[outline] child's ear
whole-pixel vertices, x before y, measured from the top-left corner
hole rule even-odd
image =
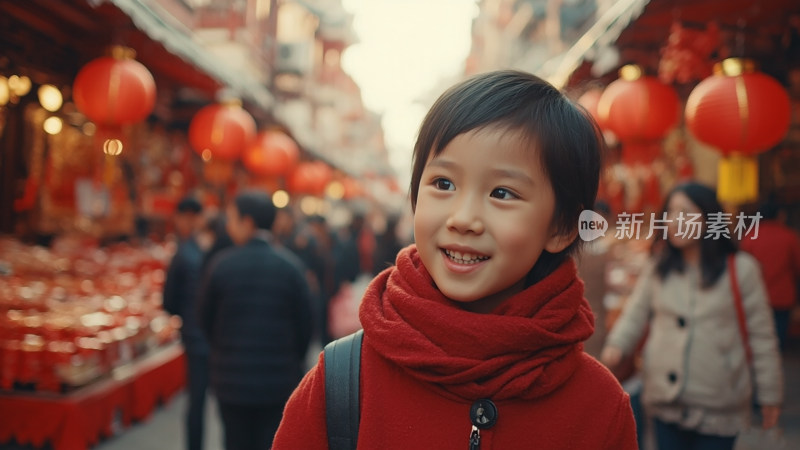
[[[574,229],[566,233],[556,228],[552,233],[550,238],[545,244],[544,249],[553,254],[560,252],[566,248],[577,238],[578,230]]]

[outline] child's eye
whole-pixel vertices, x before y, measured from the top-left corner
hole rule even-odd
[[[490,195],[492,197],[505,200],[518,198],[518,196],[511,191],[505,188],[495,188]]]
[[[444,178],[438,178],[434,180],[433,184],[437,189],[444,190],[454,190],[454,186],[452,182]]]

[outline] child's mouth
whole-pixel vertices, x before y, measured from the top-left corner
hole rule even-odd
[[[448,258],[454,262],[458,264],[462,264],[466,265],[475,264],[488,260],[490,258],[487,256],[483,256],[475,254],[465,253],[443,249],[443,251]]]

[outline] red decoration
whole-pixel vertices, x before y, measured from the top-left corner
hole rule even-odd
[[[245,167],[255,175],[266,177],[287,175],[294,167],[298,161],[300,153],[297,145],[293,139],[282,132],[277,130],[269,130],[259,133],[254,142],[244,154],[242,160]]]
[[[650,163],[659,154],[658,140],[662,139],[678,121],[679,101],[676,93],[672,87],[661,82],[655,77],[643,75],[639,66],[629,65],[620,69],[620,78],[608,85],[600,98],[598,105],[598,114],[601,120],[616,136],[623,145],[623,161],[628,164],[639,162]]]
[[[758,197],[758,165],[755,155],[776,145],[783,139],[789,127],[791,116],[789,97],[785,89],[775,79],[756,71],[753,61],[734,58],[729,58],[716,65],[714,69],[715,74],[699,83],[688,97],[685,111],[687,127],[697,139],[717,148],[723,155],[719,163],[717,186],[717,195],[721,202],[739,204],[755,201]]]
[[[133,59],[134,50],[117,47],[112,50],[112,56],[102,57],[93,60],[83,67],[77,75],[73,87],[73,96],[76,108],[99,126],[116,126],[136,123],[145,119],[155,107],[156,89],[154,79],[146,67]]]
[[[13,208],[15,212],[21,212],[30,210],[34,208],[36,203],[38,192],[39,192],[40,184],[33,176],[29,176],[25,181],[23,196],[14,200]]]
[[[715,74],[698,84],[687,99],[685,115],[688,128],[697,139],[715,147],[725,156],[735,152],[746,154],[755,154],[765,151],[779,143],[787,132],[790,121],[790,102],[787,92],[779,82],[765,74],[756,71],[752,62],[738,59],[729,59],[715,67]]]
[[[232,162],[219,159],[213,159],[203,164],[203,175],[206,181],[207,181],[213,185],[220,186],[224,185],[230,181],[233,177],[234,170]]]
[[[680,83],[687,83],[697,80],[701,80],[712,74],[712,53],[727,53],[727,48],[721,48],[721,33],[718,25],[712,21],[704,30],[684,27],[680,22],[675,22],[671,27],[667,43],[661,50],[661,56],[658,69],[659,79],[665,83],[672,83],[676,81]]]
[[[189,140],[194,150],[203,157],[231,161],[235,161],[252,141],[256,134],[256,125],[253,117],[236,102],[216,104],[207,106],[198,111],[192,120],[189,129]],[[208,150],[208,155],[202,155]]]
[[[657,140],[663,138],[672,127],[678,122],[678,99],[677,95],[672,87],[663,83],[651,76],[642,76],[639,68],[634,66],[625,66],[621,71],[621,77],[610,84],[604,91],[598,103],[598,113],[601,118],[622,142]]]
[[[322,161],[314,161],[312,162],[301,162],[290,175],[287,181],[289,190],[294,193],[299,194],[322,195],[327,185],[332,180],[333,173],[330,167]]]

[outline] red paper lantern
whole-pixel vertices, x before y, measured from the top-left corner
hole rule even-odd
[[[268,130],[259,133],[254,142],[243,155],[243,165],[251,172],[256,175],[266,177],[287,175],[297,163],[300,155],[299,148],[293,139],[282,132],[277,130]]]
[[[322,161],[314,161],[312,162],[302,162],[296,166],[295,170],[288,177],[287,184],[290,191],[296,194],[322,195],[327,185],[332,179],[333,173],[330,167]]]
[[[256,125],[252,116],[241,107],[241,103],[236,101],[230,101],[224,103],[208,105],[197,112],[190,123],[189,132],[189,140],[194,150],[202,156],[204,160],[217,159],[232,161],[236,160],[252,141],[256,134]]]
[[[719,164],[717,192],[720,201],[740,204],[756,200],[758,196],[758,166],[754,156],[778,144],[784,137],[789,127],[791,115],[789,97],[782,85],[771,77],[756,71],[754,63],[749,60],[730,58],[715,65],[714,74],[698,84],[688,97],[685,111],[687,127],[697,139],[718,149],[723,156]]]
[[[156,89],[154,79],[145,66],[133,59],[136,53],[130,48],[116,47],[112,49],[112,56],[101,57],[93,60],[83,67],[77,75],[73,85],[73,97],[77,109],[95,123],[102,126],[116,126],[136,123],[145,119],[155,107]]]
[[[698,84],[687,98],[685,114],[687,127],[697,139],[715,147],[725,156],[735,152],[746,154],[758,154],[778,144],[786,134],[790,123],[790,102],[787,92],[779,82],[764,73],[757,72],[752,61],[732,58],[715,65],[715,73]]]
[[[598,102],[598,116],[603,124],[612,131],[623,145],[623,160],[627,162],[641,161],[649,164],[658,153],[652,144],[663,138],[678,121],[679,103],[677,95],[672,87],[661,82],[655,77],[642,75],[641,69],[634,65],[626,65],[620,71],[620,78],[607,86]]]

